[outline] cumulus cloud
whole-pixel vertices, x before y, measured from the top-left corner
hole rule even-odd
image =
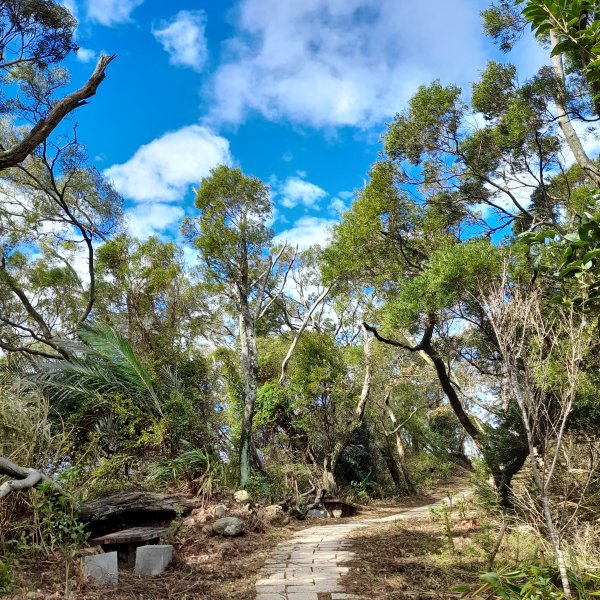
[[[310,208],[318,208],[318,204],[320,200],[328,196],[327,192],[318,186],[305,180],[302,176],[293,176],[286,179],[278,188],[278,194],[281,198],[279,203],[286,208],[292,208],[299,205],[303,205]]]
[[[191,11],[181,10],[172,20],[161,22],[158,28],[153,29],[153,35],[159,41],[163,48],[170,56],[170,63],[179,66],[189,67],[197,71],[201,71],[206,61],[208,54],[207,41],[205,35],[206,16],[204,12],[200,10]]]
[[[210,169],[220,164],[231,164],[232,160],[228,140],[213,133],[204,126],[192,125],[173,132],[169,132],[145,145],[141,146],[127,162],[109,167],[103,172],[114,184],[117,190],[125,197],[138,201],[174,201],[182,198],[192,184],[198,183],[203,177],[209,174]]]
[[[330,201],[329,206],[329,210],[330,214],[337,215],[347,210],[347,207],[345,203],[342,199],[335,197]]]
[[[312,245],[318,244],[322,246],[326,245],[329,241],[331,236],[329,230],[338,221],[333,219],[329,219],[307,216],[303,216],[294,223],[293,227],[278,234],[275,238],[275,243],[283,243],[287,241],[291,246],[297,246],[301,249],[305,249]]]
[[[129,230],[132,235],[139,239],[146,239],[153,235],[157,235],[181,221],[184,215],[184,211],[181,207],[170,204],[162,203],[158,203],[144,204],[139,204],[130,209],[126,213],[126,218]]]
[[[228,43],[229,56],[216,71],[212,84],[214,107],[212,117],[217,120],[239,123],[252,111],[272,120],[285,119],[314,126],[336,126],[347,125],[367,127],[395,114],[420,83],[439,77],[449,81],[467,81],[484,61],[478,11],[473,9],[473,0],[435,0],[425,3],[391,0],[307,0],[295,3],[278,0],[241,0],[237,36]],[[452,32],[452,43],[448,43],[448,32]]]
[[[144,0],[87,0],[86,3],[88,18],[93,21],[102,25],[111,26],[130,21],[130,17],[133,10],[142,4]]]
[[[76,57],[78,61],[84,63],[88,63],[96,59],[96,52],[93,50],[81,47],[76,51]]]

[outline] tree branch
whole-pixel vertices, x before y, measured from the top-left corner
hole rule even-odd
[[[11,148],[0,152],[0,171],[17,165],[30,155],[37,146],[44,141],[67,115],[77,108],[86,104],[86,100],[94,96],[100,84],[106,78],[105,69],[117,55],[101,55],[95,69],[90,78],[83,87],[64,97],[55,104],[46,117],[39,120],[24,138],[17,144]]]

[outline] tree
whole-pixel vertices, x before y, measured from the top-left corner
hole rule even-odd
[[[67,350],[57,342],[57,338],[73,336],[78,324],[86,321],[92,312],[97,296],[95,257],[96,245],[105,241],[119,227],[123,201],[112,187],[95,169],[87,167],[84,149],[73,137],[67,137],[53,141],[45,141],[17,167],[4,171],[0,184],[2,202],[0,209],[0,348],[9,352],[22,352],[50,357],[66,357]]]
[[[64,69],[52,67],[60,62],[71,52],[77,49],[74,37],[76,21],[64,6],[51,0],[6,0],[0,4],[0,103],[1,112],[8,113],[19,128],[14,136],[3,135],[0,141],[0,171],[18,165],[52,134],[65,117],[93,97],[104,78],[106,69],[115,56],[101,56],[89,80],[79,89],[58,100],[54,98],[55,91],[66,83]],[[8,88],[17,85],[17,91]]]
[[[173,242],[160,240],[156,235],[144,241],[132,239],[126,234],[120,233],[99,247],[97,260],[99,297],[95,310],[97,317],[121,332],[137,351],[157,364],[172,364],[177,362],[179,357],[190,353],[200,338],[219,316],[218,311],[213,315],[208,305],[208,300],[199,283],[193,281],[184,262],[182,250]]]
[[[250,474],[251,459],[258,462],[252,440],[252,427],[257,390],[258,356],[256,337],[257,323],[281,294],[292,258],[286,264],[282,259],[286,246],[276,252],[272,245],[273,233],[268,224],[271,218],[272,210],[268,187],[257,178],[244,175],[241,169],[219,166],[203,179],[197,192],[195,204],[202,214],[196,219],[186,219],[183,228],[188,238],[192,239],[200,254],[200,272],[207,288],[222,299],[231,314],[237,316],[244,388],[239,447],[240,488],[246,487]]]
[[[517,403],[527,440],[532,477],[536,490],[537,500],[541,506],[544,523],[556,557],[566,599],[572,596],[562,543],[564,534],[557,525],[557,520],[551,505],[552,485],[565,449],[569,426],[583,380],[581,368],[590,351],[591,329],[584,319],[580,319],[572,307],[558,308],[548,313],[538,288],[524,295],[519,288],[512,286],[505,274],[498,285],[486,298],[486,311],[495,332],[506,370],[506,382]],[[570,504],[577,510],[581,501]]]

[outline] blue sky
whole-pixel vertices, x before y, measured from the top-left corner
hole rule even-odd
[[[276,208],[274,228],[278,235],[302,246],[325,241],[327,229],[351,201],[352,191],[361,187],[370,166],[377,157],[385,122],[402,110],[418,85],[440,78],[443,83],[458,83],[468,90],[489,59],[499,55],[481,31],[479,12],[488,2],[474,0],[432,0],[426,4],[412,0],[244,0],[62,0],[79,19],[78,38],[81,50],[69,63],[74,86],[86,80],[100,52],[118,54],[92,104],[77,111],[78,132],[96,166],[108,175],[125,198],[131,233],[143,238],[153,234],[176,238],[180,220],[185,214],[194,215],[193,188],[218,163],[234,164],[270,183]],[[543,52],[529,39],[523,40],[511,58],[527,76],[543,61]]]

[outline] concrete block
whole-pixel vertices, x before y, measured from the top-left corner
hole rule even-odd
[[[85,578],[90,580],[97,585],[114,586],[118,585],[118,552],[111,552],[82,557],[83,574]]]
[[[140,575],[149,576],[154,576],[162,574],[170,563],[173,557],[173,546],[169,545],[148,545],[138,547],[136,553],[135,572]]]

